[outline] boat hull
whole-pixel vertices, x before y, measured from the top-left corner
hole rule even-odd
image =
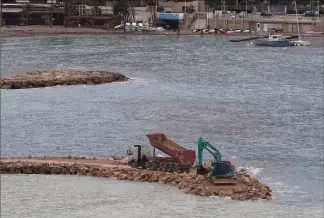
[[[257,46],[261,46],[276,47],[283,47],[292,46],[292,43],[289,41],[281,40],[283,41],[276,41],[260,40],[255,40],[255,43],[253,43]]]

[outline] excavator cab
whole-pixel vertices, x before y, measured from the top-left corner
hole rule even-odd
[[[226,161],[222,161],[214,163],[213,170],[211,174],[211,176],[227,178],[235,176],[234,175],[234,166],[230,163],[232,162]]]

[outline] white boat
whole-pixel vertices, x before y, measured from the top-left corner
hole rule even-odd
[[[166,30],[162,27],[156,27],[156,31],[164,31]]]
[[[138,31],[140,31],[140,33],[143,29],[143,23],[138,23],[137,30]]]
[[[136,31],[137,25],[134,21],[131,25],[131,31]]]
[[[291,42],[296,46],[310,46],[311,43],[308,41],[301,40],[299,28],[298,17],[297,11],[296,0],[294,2],[296,14],[296,19],[298,34],[298,40],[295,40]]]
[[[142,30],[145,31],[149,31],[150,27],[149,29],[149,24],[147,22],[143,23],[143,25]]]
[[[311,43],[309,41],[299,40],[295,40],[291,42],[294,43],[295,46],[310,46]]]
[[[114,29],[122,29],[124,25],[122,24],[115,26]]]
[[[125,25],[125,29],[127,32],[131,31],[131,23],[126,23]]]

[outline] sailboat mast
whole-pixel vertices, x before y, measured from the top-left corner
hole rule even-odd
[[[199,29],[199,21],[200,23],[199,16],[199,4],[196,0],[197,5],[197,9],[198,13],[197,14],[198,16],[197,29]]]
[[[298,38],[300,41],[300,37],[299,24],[298,20],[297,7],[296,0],[294,2],[295,4],[295,8],[296,16],[297,26],[298,34]]]

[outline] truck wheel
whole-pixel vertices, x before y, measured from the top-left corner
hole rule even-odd
[[[151,164],[149,162],[145,162],[144,167],[146,169],[150,169],[151,168]]]
[[[167,170],[168,168],[168,172],[172,173],[174,169],[174,165],[172,164],[168,164],[167,168],[168,166]]]
[[[162,163],[161,165],[161,169],[164,173],[165,172],[167,171],[167,167],[165,163]]]
[[[157,170],[159,168],[159,164],[157,163],[152,163],[151,166],[152,164],[151,169],[153,170]]]
[[[174,165],[173,168],[173,172],[174,172],[178,173],[179,171],[179,167],[176,165]]]
[[[130,166],[133,168],[137,168],[137,163],[134,161],[130,163]]]
[[[189,169],[187,168],[179,168],[178,171],[180,173],[189,173]]]

